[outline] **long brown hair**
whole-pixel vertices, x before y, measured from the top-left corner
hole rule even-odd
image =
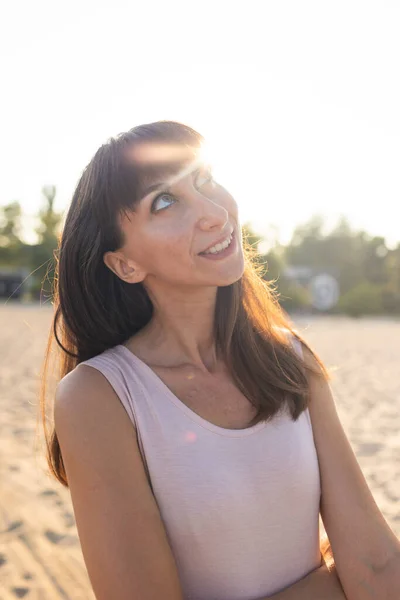
[[[85,169],[77,185],[66,219],[56,256],[56,270],[53,301],[55,311],[44,362],[40,405],[47,449],[47,460],[51,472],[64,486],[68,485],[60,448],[54,426],[48,427],[46,412],[46,391],[54,342],[59,361],[58,381],[79,364],[125,341],[147,324],[152,317],[152,304],[142,283],[128,284],[116,276],[103,262],[103,253],[121,248],[123,241],[118,219],[122,211],[133,210],[145,172],[127,162],[127,150],[136,144],[151,143],[177,144],[190,149],[201,148],[203,137],[191,128],[176,122],[162,121],[136,127],[109,140],[99,148]],[[258,411],[249,426],[263,420],[269,420],[286,404],[294,421],[308,406],[308,386],[303,362],[290,344],[283,330],[291,332],[313,353],[324,377],[331,378],[322,362],[292,326],[289,317],[280,306],[275,282],[263,281],[252,263],[251,250],[247,248],[244,274],[237,282],[218,289],[215,311],[214,330],[217,352],[226,363],[237,386]]]

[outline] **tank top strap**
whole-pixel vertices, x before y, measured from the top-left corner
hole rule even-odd
[[[285,335],[291,344],[293,348],[300,357],[300,358],[304,358],[304,356],[301,342],[300,342],[290,330],[284,327],[282,327],[274,326],[275,329],[280,329]],[[294,331],[296,331],[295,328]]]
[[[131,395],[131,374],[127,374],[127,365],[117,357],[114,347],[96,356],[81,363],[96,369],[102,373],[112,387],[125,409],[136,430],[137,430],[137,418],[134,404]]]
[[[138,405],[143,399],[143,389],[142,384],[132,364],[118,352],[117,346],[104,351],[104,352],[81,363],[96,369],[104,376],[112,387],[126,411],[136,432],[136,436],[144,467],[150,487],[153,489],[143,442],[139,424],[140,420],[138,417]]]
[[[291,343],[294,349],[300,357],[300,358],[304,358],[302,346],[301,342],[289,331],[288,332],[288,336]]]
[[[304,360],[304,354],[302,344],[288,328],[279,327],[283,332],[291,344],[293,348],[300,358]],[[307,420],[308,424],[313,436],[313,441],[314,439],[313,430],[310,413],[309,412],[309,408],[307,407],[304,412]],[[315,447],[315,441],[314,444]]]

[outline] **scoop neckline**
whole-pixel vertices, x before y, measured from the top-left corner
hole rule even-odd
[[[151,378],[160,390],[169,400],[192,420],[201,426],[217,434],[230,437],[244,437],[253,434],[267,426],[267,421],[260,421],[253,426],[242,429],[233,429],[221,427],[210,422],[199,415],[190,408],[176,396],[157,374],[145,362],[140,359],[128,348],[122,344],[116,346],[117,349],[122,349],[123,353],[129,353],[129,358]]]

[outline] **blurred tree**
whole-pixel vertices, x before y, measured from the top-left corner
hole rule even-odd
[[[271,249],[268,253],[261,255],[261,261],[264,266],[264,271],[263,275],[264,279],[271,281],[277,281],[278,288],[282,280],[286,262],[283,254],[280,252],[278,247],[275,248]]]
[[[364,251],[363,262],[363,277],[372,283],[381,284],[387,283],[390,279],[389,270],[389,264],[387,260],[388,249],[387,249],[384,238],[379,236],[375,236],[366,243]]]
[[[56,186],[52,185],[42,187],[42,193],[44,197],[45,201],[43,206],[38,213],[39,225],[36,229],[36,233],[38,234],[39,244],[44,244],[50,246],[54,249],[58,243],[59,227],[61,220],[61,214],[55,212],[54,207],[56,192]]]
[[[20,204],[18,201],[14,201],[2,207],[1,206],[0,221],[0,244],[2,247],[15,245],[21,241],[19,237],[21,226],[21,217],[22,213]]]
[[[0,264],[8,267],[17,265],[19,266],[21,262],[21,256],[24,245],[20,238],[22,211],[19,201],[14,201],[0,208]]]
[[[382,291],[381,287],[368,281],[364,281],[353,288],[340,297],[338,305],[340,310],[351,316],[358,317],[364,315],[368,315],[379,314],[383,312],[382,297]]]
[[[279,298],[279,302],[284,309],[288,312],[298,310],[310,309],[312,304],[311,294],[309,289],[301,285],[294,281],[288,280],[286,278],[282,278],[278,283]]]
[[[293,248],[306,249],[310,246],[313,246],[315,242],[322,239],[323,237],[324,218],[320,215],[314,215],[308,221],[297,226],[294,231],[289,246]],[[301,259],[301,251],[296,255]]]
[[[385,261],[388,277],[388,281],[383,287],[382,296],[383,294],[383,310],[389,314],[400,314],[400,242],[394,249],[388,250]]]
[[[38,214],[39,224],[36,230],[39,239],[39,243],[33,246],[31,252],[31,265],[35,272],[34,281],[32,288],[34,295],[38,296],[42,293],[46,297],[51,297],[54,274],[55,262],[54,253],[58,246],[59,234],[59,228],[62,215],[54,211],[54,205],[56,194],[56,186],[50,185],[42,187],[42,194],[44,198],[44,203]]]
[[[400,279],[400,251],[389,251],[382,236],[369,236],[365,231],[353,231],[346,217],[342,216],[334,229],[328,234],[323,234],[323,219],[317,214],[306,223],[296,227],[290,243],[285,249],[285,257],[288,265],[310,267],[314,270],[328,272],[337,278],[342,296],[342,302],[335,308],[334,312],[347,311],[363,314],[374,314],[379,311],[384,312],[399,313]]]

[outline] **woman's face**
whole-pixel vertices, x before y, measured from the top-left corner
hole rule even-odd
[[[125,262],[124,280],[134,282],[141,281],[151,289],[155,282],[173,286],[226,286],[238,280],[243,275],[244,265],[241,231],[238,219],[238,209],[235,200],[223,187],[213,180],[210,169],[198,158],[191,156],[176,173],[166,175],[161,181],[155,176],[146,179],[139,201],[133,211],[122,217],[120,222],[125,242],[118,252]],[[137,164],[139,156],[132,151],[131,157]]]

